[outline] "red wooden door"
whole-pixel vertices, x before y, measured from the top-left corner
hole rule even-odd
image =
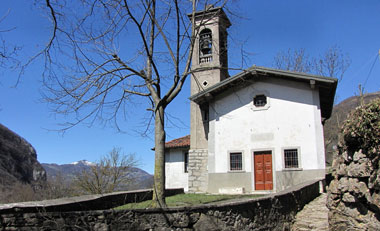
[[[271,151],[262,151],[260,152],[254,152],[254,164],[255,186],[255,190],[272,190],[273,188],[273,184],[272,163],[272,155]]]

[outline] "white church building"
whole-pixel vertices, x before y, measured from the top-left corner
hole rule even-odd
[[[226,193],[268,193],[281,191],[287,188],[310,180],[324,178],[325,172],[325,156],[323,132],[323,121],[330,118],[338,79],[275,69],[253,66],[233,76],[229,76],[227,54],[227,32],[230,22],[221,8],[214,8],[206,12],[202,11],[195,14],[195,24],[201,28],[197,38],[192,62],[191,93],[190,115],[191,120],[190,135],[167,142],[165,147],[166,175],[166,188],[183,188],[189,192]]]

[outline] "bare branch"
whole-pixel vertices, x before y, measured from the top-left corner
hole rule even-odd
[[[326,50],[326,52],[321,55],[317,58],[309,58],[309,55],[307,55],[305,49],[292,50],[290,49],[285,53],[280,51],[274,59],[274,66],[280,69],[314,74],[331,77],[336,77],[340,81],[341,81],[345,72],[349,66],[351,61],[348,55],[344,54],[338,46],[334,45]]]
[[[63,131],[80,123],[87,123],[91,125],[97,122],[107,123],[112,121],[119,131],[120,115],[124,115],[135,102],[140,103],[139,99],[144,99],[143,105],[148,109],[141,118],[147,126],[143,133],[148,134],[150,124],[154,124],[154,132],[156,159],[155,176],[155,197],[161,206],[165,204],[164,198],[165,176],[164,170],[165,120],[165,109],[181,91],[188,76],[192,74],[191,65],[195,43],[200,27],[195,26],[195,13],[197,9],[210,9],[205,6],[211,4],[209,0],[191,1],[174,0],[170,1],[142,0],[138,1],[116,0],[57,1],[46,0],[46,7],[52,20],[52,35],[46,47],[42,52],[45,57],[44,83],[46,88],[45,100],[53,106],[53,112],[61,114],[65,116],[73,114],[75,119],[65,124]],[[94,181],[99,185],[111,180],[103,181],[99,174],[93,173]],[[186,20],[186,13],[192,11],[192,22]],[[224,6],[226,0],[214,0],[219,6]],[[88,188],[94,188],[94,184],[86,184]],[[208,19],[200,24],[204,26]],[[118,176],[119,172],[114,172],[114,176]],[[82,11],[74,10],[80,7]]]

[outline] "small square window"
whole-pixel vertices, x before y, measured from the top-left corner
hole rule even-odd
[[[242,169],[242,153],[240,152],[236,152],[234,153],[230,153],[230,170],[233,171],[241,171]]]
[[[253,102],[256,107],[262,107],[266,105],[267,103],[267,97],[265,95],[261,94],[262,95],[256,95],[254,98]]]
[[[285,149],[284,152],[284,160],[285,168],[299,168],[298,153],[298,149]]]

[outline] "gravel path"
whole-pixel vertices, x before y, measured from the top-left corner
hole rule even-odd
[[[308,231],[313,230],[318,231],[328,231],[328,210],[326,204],[327,195],[328,194],[324,193],[306,205],[304,207],[296,216],[295,223],[293,224],[292,231]]]

